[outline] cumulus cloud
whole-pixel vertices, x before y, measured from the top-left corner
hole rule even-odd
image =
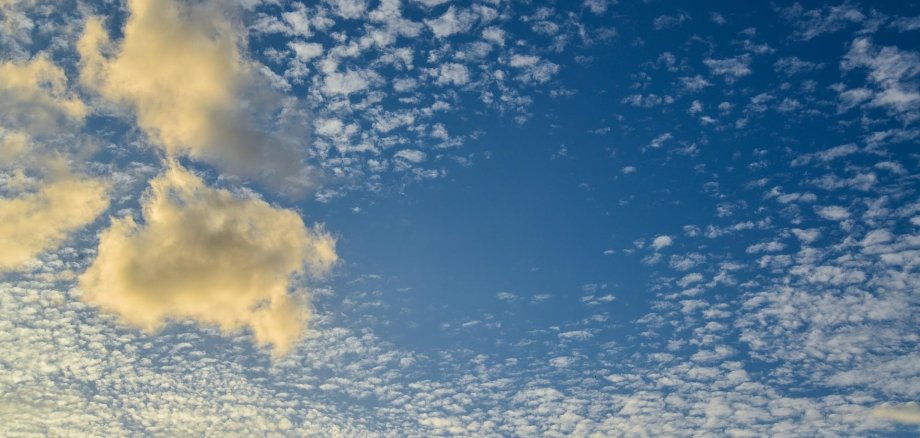
[[[54,133],[58,127],[65,123],[82,121],[87,113],[87,106],[68,89],[66,77],[62,69],[54,64],[45,55],[39,55],[26,62],[8,61],[0,64],[0,122],[5,126],[26,130],[34,134],[47,134]]]
[[[22,267],[40,253],[57,247],[73,232],[90,223],[108,207],[107,188],[102,181],[90,178],[80,178],[69,171],[63,159],[48,159],[43,168],[45,175],[34,178],[27,177],[19,168],[4,188],[17,192],[14,196],[0,198],[0,272]],[[1,136],[0,141],[0,157],[9,157],[28,148],[26,138],[19,136]]]
[[[138,124],[151,139],[171,154],[184,154],[214,164],[223,171],[246,177],[256,178],[278,189],[294,190],[309,185],[311,176],[303,162],[301,143],[305,133],[302,113],[292,101],[276,94],[254,64],[240,53],[246,38],[229,17],[233,12],[225,2],[189,3],[170,1],[132,0],[127,3],[130,14],[123,30],[124,38],[116,43],[111,41],[99,19],[90,17],[78,45],[81,62],[80,76],[84,85],[100,93],[104,98],[134,111]]]
[[[657,251],[669,246],[673,244],[673,238],[669,236],[665,235],[659,235],[653,240],[651,246]]]
[[[248,327],[259,345],[272,345],[275,354],[285,354],[299,338],[310,315],[309,308],[299,294],[289,295],[291,276],[305,274],[320,276],[329,271],[336,261],[335,239],[319,226],[308,229],[295,211],[276,208],[259,199],[242,199],[225,190],[208,188],[200,178],[172,162],[165,173],[151,181],[151,188],[143,203],[143,225],[128,217],[114,219],[110,228],[101,234],[97,258],[79,280],[84,300],[118,316],[125,322],[150,332],[156,331],[168,320],[188,320],[207,325],[216,325],[227,334]]]

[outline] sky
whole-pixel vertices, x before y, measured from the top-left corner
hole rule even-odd
[[[742,2],[452,0],[0,0],[0,436],[316,436],[320,437],[915,436],[920,432],[920,1]]]

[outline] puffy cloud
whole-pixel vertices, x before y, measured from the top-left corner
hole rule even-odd
[[[458,85],[463,85],[469,82],[470,78],[470,74],[468,68],[462,64],[454,63],[445,63],[440,66],[436,74],[437,78],[436,83],[443,85],[451,84]]]
[[[844,71],[862,68],[869,69],[868,80],[877,86],[874,91],[862,90],[840,90],[841,98],[848,101],[846,106],[852,106],[867,100],[869,106],[886,108],[901,113],[916,111],[920,104],[920,93],[915,79],[920,75],[920,56],[917,52],[900,50],[896,47],[884,46],[876,46],[869,38],[857,38],[851,45],[850,49],[840,64]]]
[[[653,240],[651,245],[656,251],[672,245],[673,241],[672,237],[665,235],[659,235]]]
[[[311,178],[304,163],[301,142],[306,133],[300,109],[271,90],[268,80],[259,75],[257,68],[239,52],[245,41],[243,34],[228,17],[234,12],[226,9],[225,2],[189,3],[171,1],[129,0],[130,15],[124,27],[124,38],[116,45],[110,40],[99,19],[89,19],[78,45],[81,61],[81,81],[109,100],[132,109],[139,125],[153,140],[172,154],[182,153],[212,163],[221,169],[241,176],[257,178],[279,189],[305,188]]]
[[[7,61],[0,64],[0,121],[4,126],[24,129],[36,134],[53,133],[62,123],[82,121],[87,113],[86,105],[68,90],[66,77],[63,70],[41,54],[27,62]]]
[[[432,31],[437,38],[445,38],[457,33],[463,33],[468,31],[473,25],[478,17],[470,11],[465,9],[458,10],[454,6],[450,6],[446,12],[438,18],[429,20],[427,19],[423,21]]]
[[[347,19],[356,19],[361,17],[365,12],[367,8],[367,2],[364,0],[327,0],[326,2],[331,6],[335,14]]]
[[[834,205],[821,207],[816,209],[817,214],[823,218],[829,220],[839,221],[844,220],[850,217],[850,213],[843,207]]]
[[[322,89],[326,93],[332,95],[346,95],[359,92],[369,88],[372,82],[376,82],[379,79],[377,75],[370,71],[354,71],[350,70],[345,72],[333,72],[325,76]]]
[[[413,163],[419,163],[424,162],[427,156],[424,152],[416,150],[409,149],[405,149],[399,151],[394,154],[394,157]]]
[[[289,294],[291,276],[307,273],[315,277],[326,273],[336,263],[335,239],[320,227],[308,228],[296,212],[273,207],[259,199],[240,199],[226,190],[208,188],[200,178],[171,162],[165,173],[151,181],[151,188],[142,205],[145,224],[137,224],[130,216],[113,220],[111,228],[101,234],[97,258],[79,280],[84,300],[117,315],[125,322],[150,332],[156,331],[168,320],[189,320],[218,327],[227,334],[249,327],[259,345],[271,344],[275,354],[284,355],[300,336],[310,315],[309,307],[299,297]]]
[[[70,172],[62,158],[48,159],[44,166],[45,176],[39,179],[27,177],[19,168],[5,187],[17,193],[10,197],[0,197],[0,272],[22,267],[40,253],[57,247],[73,232],[90,223],[108,207],[107,188],[102,181],[90,178],[80,178]],[[26,151],[28,139],[20,135],[6,135],[0,138],[0,158],[12,157]]]

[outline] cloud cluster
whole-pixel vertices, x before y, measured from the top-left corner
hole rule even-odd
[[[323,275],[336,263],[335,239],[320,227],[307,228],[296,211],[276,208],[259,199],[242,199],[225,190],[208,188],[200,178],[172,162],[164,174],[154,179],[143,205],[144,224],[138,224],[130,216],[113,220],[112,226],[101,235],[97,258],[79,280],[84,300],[116,314],[125,322],[148,331],[155,331],[170,319],[217,325],[227,334],[248,327],[260,345],[272,344],[275,354],[285,354],[300,336],[309,317],[309,308],[297,296],[288,294],[291,276],[297,274]]]
[[[234,12],[225,2],[195,2],[132,0],[127,3],[130,14],[123,30],[124,36],[118,43],[111,41],[99,18],[90,18],[78,43],[81,65],[81,82],[108,100],[133,111],[138,124],[151,139],[171,154],[184,154],[213,164],[222,170],[241,176],[255,178],[278,190],[301,191],[312,183],[313,176],[304,162],[303,141],[306,135],[302,112],[292,100],[283,98],[271,89],[269,82],[240,51],[245,45],[243,34],[231,18]]]

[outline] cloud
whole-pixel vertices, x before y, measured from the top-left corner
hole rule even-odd
[[[655,30],[672,29],[679,27],[683,23],[691,20],[691,17],[685,11],[679,11],[674,15],[663,15],[654,19],[653,26]]]
[[[515,294],[510,292],[506,292],[502,291],[504,292],[499,292],[495,295],[498,300],[511,302],[517,300],[519,297]]]
[[[914,403],[909,403],[902,406],[881,406],[873,409],[871,413],[873,417],[881,418],[909,424],[920,424],[920,406]]]
[[[477,19],[476,15],[468,10],[462,9],[459,11],[453,6],[449,6],[448,10],[442,15],[435,19],[427,19],[423,22],[430,28],[437,38],[444,38],[454,34],[466,32],[470,29]]]
[[[65,161],[60,158],[46,160],[44,164],[44,177],[32,178],[25,175],[21,168],[16,170],[6,186],[17,193],[10,197],[0,197],[0,252],[0,272],[22,267],[40,253],[57,247],[66,240],[69,234],[90,223],[108,207],[107,188],[102,181],[90,178],[80,178],[70,172]],[[9,156],[27,148],[25,136],[0,135],[0,157]]]
[[[0,271],[21,269],[42,252],[56,248],[66,240],[69,234],[90,223],[108,207],[107,188],[102,180],[81,177],[72,171],[63,146],[52,152],[48,151],[46,141],[53,140],[63,134],[70,134],[83,120],[88,112],[85,104],[68,89],[68,82],[63,70],[43,55],[37,55],[27,62],[11,61],[0,63],[0,166],[4,178],[0,185]]]
[[[349,19],[354,19],[361,18],[367,8],[367,3],[363,0],[327,0],[326,2],[331,6],[334,13],[339,16]]]
[[[824,206],[816,209],[817,214],[821,217],[825,219],[837,221],[844,220],[850,217],[850,213],[844,208],[840,206],[833,205],[829,206]]]
[[[848,101],[847,105],[852,106],[867,99],[869,106],[886,108],[898,113],[910,113],[920,107],[920,93],[915,79],[920,75],[920,53],[909,51],[902,51],[895,47],[874,45],[869,38],[857,38],[853,43],[840,65],[843,72],[859,68],[869,69],[868,80],[877,86],[873,91],[864,90],[860,91],[852,90],[840,91],[841,98]]]
[[[725,77],[726,81],[731,82],[736,78],[744,77],[752,73],[750,66],[752,59],[748,53],[731,58],[721,59],[706,58],[703,62],[710,70],[712,74]]]
[[[442,85],[454,84],[455,85],[464,85],[470,81],[470,74],[468,68],[462,64],[454,63],[446,63],[441,65],[435,74],[437,75],[436,83]]]
[[[647,147],[656,149],[661,147],[664,143],[674,138],[672,134],[668,132],[656,136],[653,140],[652,138],[651,142],[647,146]]]
[[[303,162],[302,141],[306,134],[302,112],[292,100],[283,98],[272,90],[267,79],[261,76],[255,66],[240,53],[246,37],[228,17],[233,11],[227,9],[224,2],[191,4],[173,1],[131,0],[128,4],[130,15],[123,30],[124,38],[118,43],[111,42],[99,18],[90,18],[78,43],[81,82],[110,101],[133,110],[139,125],[150,138],[170,154],[185,154],[215,165],[222,170],[241,176],[255,178],[277,189],[296,191],[310,185],[312,174]]]
[[[288,292],[291,276],[305,274],[320,276],[329,271],[336,261],[335,239],[319,226],[307,229],[297,212],[273,207],[261,200],[239,198],[225,190],[208,188],[201,179],[171,162],[165,173],[151,181],[151,188],[143,203],[144,224],[138,224],[130,217],[114,219],[110,228],[101,234],[97,258],[79,280],[84,300],[118,316],[125,322],[150,332],[156,331],[168,320],[190,320],[202,324],[218,326],[225,334],[249,327],[259,345],[271,344],[275,354],[284,355],[299,338],[310,315],[309,306]]]
[[[669,236],[665,235],[659,235],[652,241],[651,246],[657,251],[666,247],[670,246],[673,242],[673,238]]]
[[[68,90],[66,77],[62,69],[55,65],[45,55],[39,55],[26,62],[8,61],[0,64],[0,124],[6,127],[15,127],[36,134],[53,134],[61,124],[82,121],[88,112],[85,104]]]
[[[793,24],[796,28],[792,35],[794,39],[807,41],[823,34],[836,32],[845,28],[850,24],[863,22],[867,18],[852,2],[846,1],[836,6],[824,6],[818,9],[805,10],[800,3],[796,3],[789,7],[778,10],[782,17]]]

